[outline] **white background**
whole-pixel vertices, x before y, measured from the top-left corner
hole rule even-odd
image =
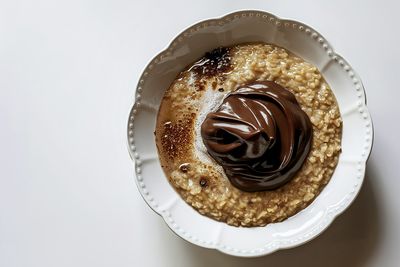
[[[399,266],[400,229],[399,123],[400,31],[399,1],[240,1],[226,0],[179,1],[87,0],[53,1],[4,0],[0,2],[0,267],[27,266],[119,266],[223,266]],[[140,197],[133,180],[133,165],[128,155],[126,144],[126,124],[137,80],[144,67],[153,56],[168,45],[170,40],[186,27],[200,20],[219,16],[238,9],[262,9],[282,17],[299,20],[319,30],[360,74],[367,91],[368,103],[375,127],[375,140],[373,152],[368,165],[366,181],[355,203],[319,237],[303,246],[255,259],[241,259],[191,245],[174,235]]]

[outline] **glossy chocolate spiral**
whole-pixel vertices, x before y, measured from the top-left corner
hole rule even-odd
[[[227,96],[221,105],[215,112],[209,113],[201,126],[202,137],[209,154],[223,167],[227,176],[233,185],[244,191],[254,191],[271,190],[283,185],[291,179],[301,167],[310,149],[312,136],[312,126],[308,116],[303,112],[292,93],[274,82],[268,81],[264,82],[256,82],[242,86]]]

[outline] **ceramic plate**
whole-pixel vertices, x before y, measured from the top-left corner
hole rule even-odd
[[[346,60],[334,52],[333,48],[322,35],[309,26],[297,21],[281,19],[269,13],[258,11],[239,11],[220,18],[202,21],[186,29],[173,40],[168,48],[160,53],[147,65],[137,85],[135,101],[129,116],[128,127],[128,142],[130,154],[135,163],[135,179],[140,192],[149,206],[162,217],[171,229],[182,238],[196,245],[217,250],[232,255],[248,257],[264,255],[278,250],[297,246],[310,240],[318,235],[331,224],[335,217],[341,213],[352,203],[360,189],[364,178],[366,163],[372,147],[373,135],[372,122],[366,104],[366,97],[360,78]],[[306,208],[283,222],[270,224],[264,227],[247,228],[230,226],[201,215],[182,200],[165,177],[158,158],[154,134],[157,112],[164,93],[181,70],[208,51],[219,46],[227,46],[240,43],[258,41],[269,43],[283,47],[318,67],[325,79],[331,87],[337,99],[343,121],[342,150],[337,167],[330,181],[317,198]]]

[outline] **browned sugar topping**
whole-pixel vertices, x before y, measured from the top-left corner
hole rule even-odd
[[[189,145],[192,141],[191,137],[193,129],[193,118],[186,118],[175,122],[168,121],[163,124],[163,134],[161,137],[161,143],[164,153],[168,155],[170,159],[174,159],[182,156],[190,150]]]

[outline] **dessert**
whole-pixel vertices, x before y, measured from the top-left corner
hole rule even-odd
[[[217,48],[183,70],[166,91],[159,110],[156,127],[156,142],[162,167],[171,184],[185,201],[203,215],[232,225],[250,227],[281,221],[295,214],[311,203],[328,182],[336,166],[340,152],[341,122],[339,110],[334,95],[316,67],[284,49],[270,44],[254,43]]]

